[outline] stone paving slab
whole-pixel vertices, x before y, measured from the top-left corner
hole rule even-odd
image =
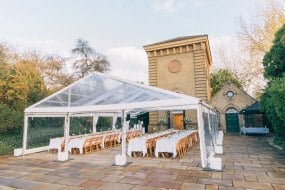
[[[125,177],[123,178],[118,182],[123,183],[137,185],[147,185],[150,181],[150,179],[145,179],[134,177]]]
[[[198,190],[205,190],[205,185],[193,183],[183,183],[180,188],[182,190],[188,190],[192,189],[195,190],[193,189]]]
[[[96,187],[96,189],[101,190],[115,190],[113,189],[120,190],[129,190],[133,188],[134,186],[135,185],[121,183],[109,182],[107,183],[106,183],[98,187]]]
[[[280,184],[285,185],[285,178],[280,178],[266,177],[257,177],[259,182],[265,183]]]
[[[102,181],[113,182],[117,182],[126,176],[114,175],[109,175],[101,180],[104,180]]]
[[[21,157],[8,157],[0,159],[0,190],[23,189],[57,189],[68,190],[90,189],[133,190],[183,189],[223,190],[247,190],[251,189],[270,190],[285,190],[285,154],[269,146],[266,140],[267,137],[253,136],[229,136],[225,135],[224,148],[224,154],[220,156],[223,160],[224,169],[222,172],[210,171],[202,171],[200,160],[199,144],[195,145],[186,155],[183,159],[145,158],[128,158],[129,165],[124,167],[117,166],[113,166],[115,155],[120,154],[120,147],[112,148],[84,155],[71,155],[72,159],[66,162],[56,162],[57,155],[49,152],[45,152],[28,155]]]
[[[218,190],[219,188],[219,186],[215,185],[206,185],[206,190]]]
[[[86,181],[86,179],[74,178],[66,177],[62,179],[55,182],[56,183],[66,185],[80,186],[79,185]]]
[[[275,190],[285,190],[285,185],[282,185],[272,184]]]
[[[9,186],[19,189],[23,189],[26,190],[30,189],[34,189],[34,187],[38,186],[42,183],[40,182],[28,180],[15,179],[17,180]]]
[[[151,187],[147,186],[146,186],[137,185],[133,187],[132,190],[162,190],[162,188]]]
[[[273,186],[269,183],[252,182],[234,181],[233,181],[234,187],[237,187],[249,189],[264,190],[274,190]]]
[[[9,186],[12,187],[10,186],[18,180],[12,178],[0,177],[0,185],[5,186]]]
[[[39,184],[32,186],[34,187],[29,188],[29,190],[57,190],[67,187],[64,185],[55,184],[45,183],[39,183]]]
[[[232,180],[228,179],[220,179],[204,178],[199,178],[197,182],[198,184],[213,185],[229,186],[229,187],[233,186],[232,184]]]
[[[2,185],[0,185],[0,190],[15,190],[15,188],[10,187]]]
[[[171,181],[167,180],[169,181],[159,180],[153,179],[148,185],[148,186],[153,187],[163,188],[172,189],[179,189],[182,184],[182,182],[176,181]]]
[[[87,187],[92,188],[96,188],[100,186],[101,186],[106,183],[106,182],[99,180],[95,180],[91,179],[89,180],[84,182],[80,184],[80,187],[89,188]]]

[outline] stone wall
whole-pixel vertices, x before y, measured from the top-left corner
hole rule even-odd
[[[220,128],[226,131],[226,127],[225,114],[228,108],[234,108],[240,112],[241,110],[257,101],[249,95],[247,93],[240,89],[235,85],[231,83],[228,83],[219,91],[212,98],[209,104],[211,105],[220,112]],[[239,115],[239,125],[242,126],[243,124],[243,120],[242,115]],[[230,91],[232,91],[234,95],[232,98],[228,97],[226,93]]]

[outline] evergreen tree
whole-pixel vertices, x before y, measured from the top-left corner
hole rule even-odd
[[[285,24],[276,32],[275,37],[275,39],[274,39],[272,48],[266,53],[263,60],[264,70],[265,70],[264,75],[267,79],[271,80],[271,79],[276,77],[280,77],[284,74],[285,70]]]

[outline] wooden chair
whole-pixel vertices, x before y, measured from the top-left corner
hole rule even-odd
[[[141,131],[136,131],[136,137],[141,137],[142,135]]]
[[[183,156],[185,156],[187,151],[187,147],[188,149],[187,144],[188,144],[187,137],[184,137],[182,140],[182,152]]]
[[[188,138],[188,145],[187,149],[188,151],[192,149],[190,148],[192,148],[194,144],[194,140],[192,135],[190,135],[186,138]]]
[[[142,157],[143,156],[143,152],[139,151],[132,151],[132,155],[135,157]]]
[[[113,140],[112,144],[114,147],[118,145],[119,138],[118,140],[119,136],[119,134],[114,134],[113,136]]]
[[[103,142],[104,144],[103,140],[103,136],[97,136],[96,139],[99,145],[99,149],[102,149],[103,147]]]
[[[199,139],[199,135],[197,131],[195,134],[195,144],[198,143]]]
[[[150,158],[153,154],[153,144],[152,139],[148,139],[146,142],[147,153],[147,157],[149,157],[150,155]]]
[[[133,135],[132,132],[128,132],[126,135],[126,142],[129,143],[129,140],[133,138],[132,135]]]
[[[91,142],[91,151],[93,152],[94,151],[98,151],[100,148],[101,138],[99,137],[100,138],[96,137],[92,137]]]
[[[110,134],[106,136],[104,144],[105,144],[105,148],[108,148],[112,146],[112,134],[111,136]]]
[[[179,160],[180,159],[185,155],[186,141],[184,137],[183,139],[179,140],[179,141],[176,146],[177,155],[179,156]]]
[[[179,158],[180,160],[182,158],[181,149],[181,145],[180,141],[179,141],[176,146],[176,151]]]
[[[114,135],[110,135],[109,142],[109,147],[112,147],[116,145],[114,143],[115,139],[115,135],[113,134]]]
[[[85,140],[83,147],[83,152],[86,153],[90,153],[91,152],[92,142],[91,144],[91,139],[89,138]]]
[[[71,150],[71,154],[76,154],[74,155],[79,154],[80,154],[80,152],[79,148],[72,148]]]

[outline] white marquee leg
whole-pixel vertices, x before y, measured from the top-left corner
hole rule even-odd
[[[23,136],[22,155],[25,155],[26,154],[27,146],[27,139],[28,125],[28,117],[25,113],[24,118],[24,125]]]
[[[64,150],[63,152],[59,151],[58,152],[58,161],[67,161],[69,157],[68,150],[69,137],[70,123],[70,117],[68,113],[65,117],[64,132],[64,139],[65,143]]]
[[[127,160],[126,159],[126,131],[127,125],[130,123],[125,121],[126,117],[125,111],[123,109],[122,114],[122,128],[123,126],[122,133],[122,141],[121,154],[117,155],[116,154],[115,161],[115,165],[119,165],[121,166],[125,165]]]

